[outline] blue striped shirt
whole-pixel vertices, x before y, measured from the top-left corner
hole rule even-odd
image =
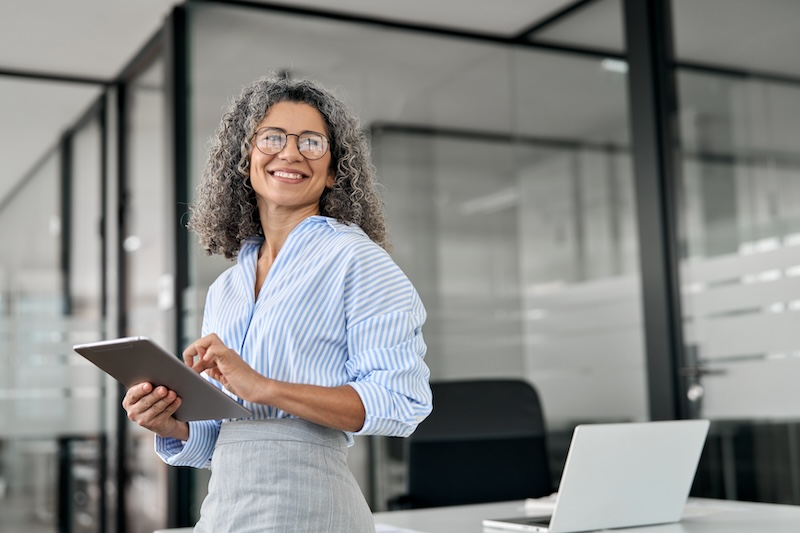
[[[421,330],[426,316],[422,302],[412,284],[384,250],[370,239],[359,227],[342,224],[329,217],[313,216],[301,222],[289,235],[271,267],[258,295],[254,298],[257,256],[264,238],[247,238],[239,252],[236,264],[221,274],[209,289],[203,319],[203,336],[213,332],[260,374],[276,380],[333,387],[348,384],[359,394],[366,411],[365,424],[356,434],[408,436],[432,409],[428,369],[423,360],[426,350]],[[186,441],[156,437],[156,452],[170,465],[208,467],[222,421],[190,421],[190,438]],[[232,396],[252,411],[254,420],[292,416],[274,407],[244,401]],[[353,444],[352,434],[347,433],[348,443]]]

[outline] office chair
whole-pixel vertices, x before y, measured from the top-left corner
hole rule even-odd
[[[537,393],[528,382],[511,379],[493,379],[431,383],[434,409],[431,414],[408,439],[408,493],[389,502],[389,509],[405,509],[477,503],[547,496],[553,491],[542,411]]]

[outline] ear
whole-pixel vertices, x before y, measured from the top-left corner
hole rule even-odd
[[[332,189],[335,184],[335,170],[331,169],[328,174],[326,178],[326,188],[331,189]]]

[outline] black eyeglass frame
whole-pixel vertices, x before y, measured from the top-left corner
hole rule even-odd
[[[276,155],[285,149],[290,136],[296,136],[296,146],[299,153],[305,158],[309,160],[317,160],[323,158],[330,149],[330,140],[324,134],[311,130],[307,130],[303,131],[299,134],[288,133],[283,129],[275,127],[264,127],[258,129],[254,135],[254,144],[257,149],[265,155]],[[284,139],[280,147],[277,151],[269,152],[260,147],[258,142],[260,134],[267,131],[273,131],[281,133]],[[301,149],[300,144],[301,137],[308,134],[318,136],[322,142],[324,149],[318,157],[310,157]]]

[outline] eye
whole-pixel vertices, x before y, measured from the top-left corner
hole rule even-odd
[[[315,152],[324,151],[325,147],[324,141],[322,137],[318,135],[314,134],[303,134],[299,139],[299,146],[300,150]]]
[[[260,133],[257,142],[260,148],[270,151],[280,151],[285,144],[285,135],[280,130],[267,130]]]

